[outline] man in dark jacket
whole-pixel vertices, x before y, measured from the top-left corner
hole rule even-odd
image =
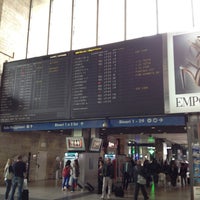
[[[10,200],[14,200],[14,196],[16,188],[17,186],[18,188],[18,195],[17,200],[21,200],[22,198],[23,184],[24,180],[24,176],[26,172],[26,164],[22,161],[22,157],[23,156],[19,155],[16,162],[13,165],[14,176],[12,182],[12,188],[11,193]]]
[[[113,166],[110,158],[107,158],[106,163],[104,163],[103,168],[103,181],[102,194],[101,199],[104,199],[106,195],[106,188],[108,187],[107,199],[110,199],[110,197],[112,186],[112,180],[114,177],[114,168]]]
[[[124,158],[126,159],[124,163],[123,162],[121,170],[123,179],[122,178],[123,188],[125,190],[127,190],[129,182],[130,182],[131,176],[133,171],[133,167],[131,161],[129,157]]]

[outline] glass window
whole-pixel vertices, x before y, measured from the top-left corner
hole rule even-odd
[[[70,49],[71,33],[71,29],[72,9],[72,0],[54,0],[52,1],[51,10],[50,26],[49,41],[49,54],[57,53],[62,52],[69,51]]]
[[[96,45],[96,24],[97,18],[96,20],[97,13],[96,15],[97,7],[97,1],[93,0],[74,0],[74,7],[73,26],[72,45],[72,49],[77,49],[94,46]]]
[[[156,0],[127,0],[127,39],[137,38],[140,37],[144,36],[153,35],[157,33],[157,27],[156,4]]]
[[[30,26],[29,38],[28,49],[27,57],[34,57],[44,55],[48,54],[47,53],[47,45],[49,17],[49,5],[50,1],[48,0],[43,0],[37,1],[39,0],[33,0],[32,3],[31,15]]]
[[[193,25],[192,18],[191,1],[189,0],[169,0],[165,1],[161,0],[157,0],[158,2],[158,17],[159,33],[170,32],[186,31],[191,30]]]
[[[5,60],[10,61],[13,59],[16,60],[23,59],[26,57],[27,37],[28,24],[29,14],[29,6],[30,8],[29,2],[24,1],[18,2],[0,1],[0,55],[0,62]],[[19,7],[20,5],[20,9],[15,9]]]
[[[194,28],[198,28],[199,30],[200,26],[200,1],[198,0],[193,0],[193,8],[194,14],[193,12],[194,16]]]
[[[196,28],[200,27],[200,13],[199,15],[200,4],[200,0],[169,0],[165,1],[161,0],[84,0],[51,0],[52,4],[51,7],[50,24],[49,19],[50,0],[33,0],[32,5],[30,27],[28,49],[28,57],[32,57],[55,53],[84,48],[121,41],[126,39],[130,39],[167,32],[188,31],[193,29],[192,6],[193,1],[194,20],[194,24]]]
[[[124,9],[124,0],[99,0],[99,16],[98,39],[98,43],[99,45],[108,43],[120,41],[124,40]]]

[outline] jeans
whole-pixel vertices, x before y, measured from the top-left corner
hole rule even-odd
[[[74,191],[77,185],[78,179],[73,177],[72,180],[72,191]]]
[[[130,174],[129,176],[128,172],[124,172],[123,179],[123,189],[127,190],[130,178]]]
[[[15,191],[18,186],[18,191],[17,200],[22,200],[22,196],[23,184],[24,178],[20,177],[18,177],[14,176],[12,182],[12,188],[10,198],[10,200],[14,200]]]
[[[181,186],[185,185],[186,187],[186,174],[185,176],[181,176]]]
[[[63,178],[62,188],[67,187],[65,188],[69,188],[69,184],[70,176],[66,177]]]
[[[10,189],[11,191],[12,180],[7,179],[6,181],[5,179],[6,189],[5,196],[5,200],[7,200],[9,195]]]

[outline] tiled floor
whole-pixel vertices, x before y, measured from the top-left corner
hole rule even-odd
[[[29,183],[29,199],[32,200],[73,200],[71,199],[79,200],[95,200],[100,199],[100,195],[95,191],[93,192],[89,192],[86,190],[79,190],[74,192],[66,191],[65,192],[61,191],[61,183],[54,180],[51,180],[47,181],[41,181]],[[159,187],[155,190],[154,185],[152,185],[148,190],[150,200],[191,200],[190,196],[190,188],[189,186],[183,187],[183,188],[179,186],[176,188],[167,188]],[[126,190],[125,193],[124,198],[116,197],[113,193],[110,199],[115,200],[121,199],[128,200],[133,200],[133,184],[131,183],[127,192]],[[5,191],[5,187],[0,187],[0,199],[4,200],[3,195]],[[138,200],[142,200],[143,198],[140,191],[140,194]]]

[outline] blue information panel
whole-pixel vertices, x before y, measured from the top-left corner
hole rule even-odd
[[[158,116],[160,117],[146,117],[134,118],[116,119],[110,120],[110,126],[113,127],[132,127],[149,126],[184,126],[185,124],[185,117],[162,117]]]
[[[21,124],[3,125],[2,127],[2,131],[7,132],[27,131],[44,130],[55,130],[72,129],[91,128],[96,128],[101,127],[105,120],[97,120],[93,121],[80,121],[58,122],[40,123],[35,123]]]
[[[178,116],[168,117],[164,116],[162,117],[158,116],[160,117],[153,117],[133,118],[119,119],[103,120],[81,121],[70,121],[42,123],[17,124],[15,125],[3,125],[2,127],[2,131],[5,132],[29,131],[42,130],[54,130],[71,129],[92,128],[103,128],[106,121],[107,125],[107,128],[123,127],[127,127],[154,126],[185,126],[185,117],[183,116]]]

